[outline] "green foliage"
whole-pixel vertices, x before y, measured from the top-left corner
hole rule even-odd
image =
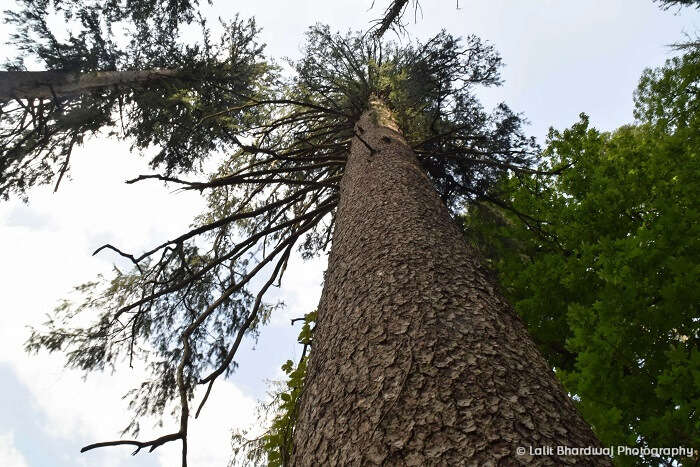
[[[272,418],[268,423],[269,428],[263,435],[253,441],[245,438],[246,432],[235,432],[233,436],[234,456],[248,464],[264,464],[270,467],[281,467],[289,464],[293,448],[293,437],[298,411],[298,405],[303,386],[309,354],[308,350],[312,344],[313,327],[316,321],[316,312],[312,312],[305,315],[302,329],[298,337],[298,342],[303,345],[302,356],[295,367],[293,360],[287,360],[281,367],[287,378],[276,390],[270,394],[272,400],[260,408],[266,413],[272,413]]]
[[[700,445],[700,321],[698,315],[700,272],[700,214],[697,201],[700,197],[700,117],[697,91],[700,80],[698,49],[690,51],[658,70],[645,72],[637,92],[637,114],[642,121],[637,126],[625,126],[607,134],[592,129],[586,116],[568,130],[550,132],[542,170],[561,170],[560,176],[512,176],[500,187],[509,194],[511,210],[490,206],[472,209],[465,223],[498,273],[502,286],[567,390],[577,396],[583,416],[591,423],[604,445],[677,446],[696,447]],[[658,465],[659,459],[619,458],[619,465]]]
[[[347,134],[358,117],[368,106],[370,96],[377,96],[391,109],[404,135],[416,152],[419,159],[443,199],[450,208],[460,209],[464,202],[479,199],[486,193],[486,189],[510,169],[526,167],[533,163],[534,140],[525,136],[522,130],[524,119],[502,103],[491,112],[484,111],[475,94],[476,88],[500,85],[501,58],[492,46],[475,36],[457,38],[443,31],[424,43],[418,42],[399,45],[392,42],[377,42],[357,33],[333,34],[325,26],[315,26],[308,31],[304,57],[296,66],[297,76],[292,87],[296,101],[306,101],[312,97],[319,105],[338,110],[350,117],[350,122],[344,122],[343,134]],[[315,92],[320,89],[325,92],[322,96]]]
[[[678,47],[686,51],[683,55],[669,59],[665,65],[657,69],[648,69],[643,73],[639,87],[635,94],[635,117],[639,120],[651,123],[669,131],[677,127],[682,129],[691,124],[693,119],[699,112],[700,100],[698,96],[700,89],[698,81],[700,74],[700,42],[690,42],[686,44],[679,44]]]
[[[71,151],[89,136],[101,133],[130,140],[136,150],[152,149],[151,167],[164,167],[166,173],[196,171],[210,155],[233,146],[237,135],[259,117],[257,110],[246,107],[252,97],[264,98],[267,92],[265,84],[274,80],[275,67],[267,64],[263,56],[263,46],[256,40],[259,31],[253,20],[236,19],[223,25],[224,33],[215,42],[210,36],[208,26],[201,20],[202,40],[194,44],[180,40],[175,30],[159,30],[168,23],[144,17],[134,23],[130,15],[136,11],[118,12],[100,4],[87,7],[69,2],[38,2],[24,0],[19,11],[5,11],[6,22],[15,27],[10,43],[21,52],[19,57],[4,64],[8,70],[24,71],[27,58],[47,70],[82,74],[104,71],[153,71],[155,77],[146,83],[139,82],[92,89],[86,92],[51,98],[18,99],[0,104],[0,196],[6,199],[13,194],[24,196],[30,187],[51,181],[68,169]],[[47,25],[54,15],[61,15],[72,30],[64,40]],[[146,8],[150,2],[132,2],[129,8],[143,7],[143,14],[161,11]],[[123,37],[114,33],[119,25],[124,32]],[[168,71],[168,75],[158,76],[158,70]],[[187,18],[178,13],[178,24]]]

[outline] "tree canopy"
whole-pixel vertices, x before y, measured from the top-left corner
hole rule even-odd
[[[635,96],[638,123],[605,133],[592,128],[586,115],[569,129],[551,132],[540,170],[560,170],[560,176],[512,176],[500,187],[522,216],[487,203],[471,211],[465,222],[471,237],[493,264],[505,291],[568,391],[576,396],[585,419],[592,424],[604,445],[697,447],[700,443],[700,346],[700,327],[698,320],[700,265],[700,215],[697,205],[700,171],[698,156],[700,121],[698,86],[700,82],[700,49],[694,47],[671,59],[661,68],[644,72]],[[618,458],[619,465],[658,465],[658,458]],[[676,462],[687,462],[687,458],[677,457]]]
[[[324,251],[330,240],[338,198],[338,189],[351,139],[363,140],[353,126],[375,97],[393,110],[403,131],[446,204],[455,210],[489,195],[487,187],[511,170],[529,170],[536,144],[522,132],[523,118],[502,104],[490,113],[482,108],[474,94],[476,87],[498,85],[501,60],[492,46],[473,36],[460,40],[443,31],[425,43],[395,44],[361,32],[335,33],[320,24],[309,29],[303,56],[287,74],[262,52],[254,22],[237,19],[227,25],[221,41],[213,41],[205,23],[202,43],[182,44],[176,36],[155,35],[141,42],[138,28],[126,46],[113,37],[114,18],[136,20],[124,12],[110,17],[110,10],[78,8],[75,2],[54,3],[67,18],[78,17],[83,30],[62,43],[48,27],[49,3],[24,2],[24,10],[9,17],[17,29],[16,43],[47,69],[86,73],[108,69],[168,70],[172,74],[147,83],[93,89],[71,95],[37,99],[17,96],[3,105],[3,194],[24,193],[27,187],[65,173],[71,149],[85,137],[100,131],[129,138],[137,150],[156,148],[152,166],[162,172],[142,175],[129,182],[160,180],[186,190],[206,191],[209,209],[196,219],[192,230],[138,255],[106,244],[94,253],[110,250],[132,261],[133,268],[79,287],[85,302],[61,304],[43,329],[33,330],[27,349],[65,352],[68,366],[89,372],[140,361],[148,366],[151,377],[129,395],[134,418],[126,431],[137,437],[140,416],[161,415],[172,401],[179,405],[180,428],[151,441],[119,440],[88,445],[83,450],[123,444],[152,450],[169,441],[182,440],[184,465],[190,406],[197,385],[208,388],[194,415],[200,412],[215,381],[235,370],[235,354],[244,336],[256,332],[277,305],[264,302],[265,293],[281,279],[292,251],[298,247],[306,257]],[[220,167],[213,173],[205,173],[201,161],[215,153]],[[98,319],[80,327],[76,323],[88,310],[99,313]]]
[[[8,70],[22,72],[27,57],[45,70],[63,74],[88,75],[106,72],[142,70],[153,73],[145,82],[131,83],[127,80],[112,86],[104,86],[64,95],[42,96],[18,96],[3,103],[0,118],[0,138],[3,144],[0,150],[0,195],[6,199],[13,194],[24,195],[27,189],[38,183],[58,182],[68,169],[72,150],[88,136],[103,132],[128,138],[136,149],[156,148],[151,161],[152,168],[161,167],[168,173],[193,170],[213,152],[229,147],[239,129],[256,116],[253,108],[243,114],[234,110],[221,114],[222,109],[234,109],[246,103],[249,95],[264,96],[264,90],[257,85],[270,70],[263,57],[263,48],[256,40],[258,29],[252,20],[244,21],[237,18],[223,27],[225,31],[216,42],[211,39],[206,25],[202,22],[203,37],[200,43],[188,44],[166,29],[166,23],[149,22],[140,15],[162,13],[157,4],[128,3],[132,10],[124,11],[114,2],[88,8],[78,2],[56,2],[53,8],[46,2],[25,1],[19,12],[7,12],[7,22],[16,28],[11,40],[21,56],[5,65]],[[48,27],[48,22],[52,15],[62,16],[73,28],[64,40]],[[116,27],[123,24],[127,14],[141,19],[127,23],[133,27],[123,37],[117,37]],[[171,20],[176,33],[176,23],[191,18],[191,14]],[[148,10],[135,9],[139,5]]]

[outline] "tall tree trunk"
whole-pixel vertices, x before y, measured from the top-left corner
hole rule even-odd
[[[65,97],[81,93],[96,88],[114,86],[132,86],[177,75],[174,70],[155,69],[153,70],[131,71],[107,71],[80,73],[61,71],[0,71],[0,101],[5,101],[16,98],[40,98]]]
[[[344,465],[612,465],[607,457],[529,456],[529,446],[599,446],[599,442],[572,403],[511,307],[501,298],[444,205],[385,107],[373,100],[372,108],[359,119],[342,183],[337,218],[305,386],[296,427],[292,464],[298,466]],[[526,455],[517,455],[516,447],[528,448]]]

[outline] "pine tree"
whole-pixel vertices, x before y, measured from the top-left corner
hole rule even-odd
[[[529,336],[522,322],[496,291],[495,284],[449,214],[389,110],[379,100],[372,100],[355,127],[359,135],[353,141],[342,181],[330,256],[314,334],[313,352],[309,362],[295,430],[292,465],[495,465],[501,462],[526,465],[606,464],[594,457],[515,455],[517,446],[600,446]]]
[[[89,444],[83,451],[105,446],[130,445],[151,451],[169,441],[182,441],[182,466],[186,465],[188,427],[195,387],[207,387],[194,416],[201,411],[217,379],[234,371],[236,352],[245,334],[256,333],[276,306],[264,301],[266,291],[281,280],[291,253],[298,247],[304,257],[319,254],[333,244],[299,419],[293,463],[400,462],[509,462],[582,463],[592,459],[569,457],[543,458],[515,457],[515,446],[557,444],[581,447],[598,444],[514,314],[497,293],[495,284],[466,245],[452,216],[469,204],[499,197],[492,187],[507,171],[530,172],[537,148],[522,132],[523,119],[502,104],[489,114],[474,96],[475,87],[499,85],[500,58],[492,47],[474,36],[461,41],[444,32],[425,43],[393,44],[370,34],[334,34],[323,25],[310,28],[304,54],[287,77],[261,54],[254,23],[235,20],[217,49],[211,46],[206,26],[202,45],[184,45],[157,33],[155,42],[130,42],[130,54],[122,55],[118,45],[88,31],[109,31],[115,19],[132,18],[60,3],[70,15],[77,15],[87,32],[65,45],[50,39],[48,48],[32,48],[28,34],[19,38],[52,72],[169,71],[164,79],[57,96],[28,98],[17,95],[4,107],[2,139],[9,151],[2,155],[3,193],[21,192],[33,182],[63,175],[72,146],[99,129],[117,127],[117,110],[127,109],[123,132],[138,149],[161,146],[151,165],[163,172],[138,176],[130,183],[156,179],[188,190],[207,191],[209,207],[192,230],[136,256],[111,245],[102,246],[133,261],[133,269],[78,288],[86,296],[83,304],[62,303],[44,329],[34,330],[26,348],[66,352],[68,366],[89,372],[116,366],[122,359],[147,361],[153,376],[130,394],[134,420],[127,430],[137,437],[139,416],[162,415],[167,402],[176,401],[180,408],[178,429],[151,441],[119,440]],[[16,17],[16,24],[55,38],[44,26],[48,9]],[[224,148],[219,171],[199,181],[201,159]],[[75,327],[74,316],[87,310],[99,310],[99,319],[87,327]],[[120,63],[127,56],[146,57],[131,67]],[[100,113],[81,120],[72,113],[86,109]],[[78,67],[66,69],[66,49]],[[102,55],[114,63],[102,66]]]
[[[22,0],[20,11],[6,12],[6,21],[15,28],[11,37],[11,44],[19,56],[5,63],[6,71],[0,72],[0,194],[5,200],[12,195],[26,196],[27,188],[54,180],[56,189],[69,168],[71,152],[88,136],[100,133],[129,138],[138,150],[158,146],[150,164],[169,173],[193,170],[211,153],[224,147],[232,140],[240,118],[255,118],[253,108],[244,115],[233,110],[247,102],[246,97],[269,70],[264,60],[262,46],[255,41],[258,30],[254,22],[236,19],[224,25],[225,32],[216,42],[212,41],[205,22],[200,19],[203,37],[200,43],[193,44],[178,40],[178,26],[195,20],[188,2],[128,2],[125,8],[114,2],[97,2],[90,6],[77,1],[46,1]],[[48,27],[50,18],[61,17],[71,28],[66,39]],[[43,71],[26,71],[29,66]]]

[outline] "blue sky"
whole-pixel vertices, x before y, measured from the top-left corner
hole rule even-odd
[[[129,448],[115,448],[80,456],[79,446],[116,437],[129,418],[121,395],[139,379],[139,370],[81,378],[80,374],[62,369],[61,358],[42,354],[29,357],[21,350],[29,325],[39,325],[47,313],[78,284],[110,271],[114,256],[90,257],[94,248],[107,241],[133,251],[142,250],[184,230],[203,205],[196,194],[175,194],[157,184],[125,186],[123,180],[147,170],[142,161],[130,154],[126,143],[95,138],[77,150],[72,159],[72,180],[53,195],[49,186],[34,190],[27,205],[13,200],[0,205],[0,392],[0,465],[9,467],[40,466],[173,466],[180,446],[163,446],[156,454],[131,457]],[[458,11],[454,0],[424,0],[416,24],[411,17],[407,28],[415,37],[425,39],[444,28],[456,35],[476,34],[496,44],[506,65],[503,71],[504,85],[481,95],[488,107],[504,101],[531,120],[530,132],[542,142],[549,127],[564,128],[576,121],[580,112],[588,112],[595,127],[608,130],[632,121],[633,92],[643,68],[660,65],[671,54],[666,45],[683,39],[683,32],[693,34],[700,25],[700,15],[694,10],[661,10],[649,0],[495,0],[462,0]],[[289,319],[311,311],[318,300],[325,258],[306,263],[294,258],[281,288],[273,294],[287,304],[264,331],[254,351],[250,344],[241,350],[239,371],[215,389],[201,418],[192,423],[191,465],[224,465],[229,457],[229,429],[255,423],[255,401],[265,396],[266,379],[279,378],[281,362],[300,353],[293,342],[297,331],[289,326]],[[271,57],[298,56],[305,29],[315,22],[329,23],[334,30],[361,29],[384,9],[385,1],[377,0],[375,10],[367,11],[372,2],[351,0],[239,1],[216,1],[207,10],[208,17],[256,16]],[[156,435],[172,428],[173,421],[167,418],[165,427],[152,430]],[[7,25],[0,25],[0,39],[8,35]]]

